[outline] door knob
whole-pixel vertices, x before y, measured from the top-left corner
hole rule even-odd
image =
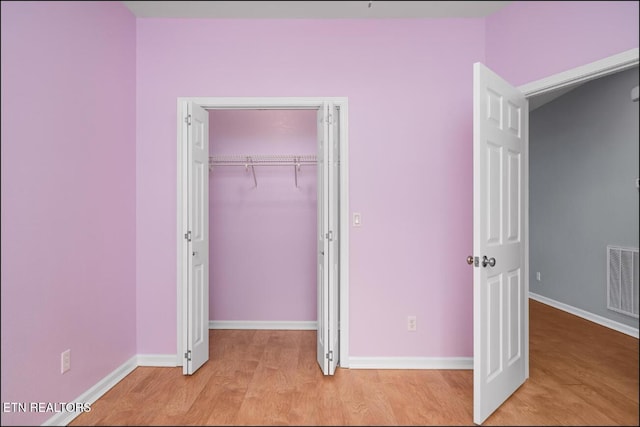
[[[486,254],[484,257],[483,255],[482,266],[485,267],[488,265],[491,267],[494,267],[496,263],[495,258],[487,258]]]
[[[474,257],[472,256],[468,256],[466,260],[467,264],[472,265],[474,261]]]

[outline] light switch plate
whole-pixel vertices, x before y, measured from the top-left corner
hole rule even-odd
[[[353,226],[356,227],[360,227],[361,225],[361,214],[359,213],[355,213],[354,211],[353,216]]]
[[[61,353],[61,373],[64,373],[70,370],[71,366],[70,357],[70,349],[67,350]]]

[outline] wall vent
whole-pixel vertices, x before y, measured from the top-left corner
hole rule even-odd
[[[607,248],[607,308],[614,311],[637,318],[639,317],[639,275],[640,269],[639,252],[639,248],[628,248],[609,245]]]

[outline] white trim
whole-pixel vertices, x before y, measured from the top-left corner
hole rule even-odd
[[[349,184],[348,97],[178,97],[177,102],[177,238],[177,341],[176,366],[183,366],[181,355],[185,346],[182,328],[187,319],[184,319],[182,283],[186,274],[182,267],[185,250],[183,223],[186,215],[183,211],[183,196],[187,190],[180,184],[184,183],[182,166],[185,147],[183,143],[183,112],[188,101],[193,102],[206,109],[317,109],[327,102],[331,102],[338,106],[340,110],[341,135],[340,146],[341,153],[340,170],[340,221],[341,225],[340,254],[341,259],[340,274],[340,367],[349,367],[349,232],[350,228],[349,213]]]
[[[350,369],[424,369],[449,370],[454,369],[473,370],[473,357],[445,357],[441,358],[425,357],[350,357]]]
[[[522,166],[523,171],[522,202],[524,229],[524,263],[522,275],[524,279],[523,287],[524,295],[528,295],[530,287],[529,276],[529,218],[530,202],[529,197],[530,171],[529,167],[530,161],[530,117],[529,100],[526,98],[528,118],[524,121],[526,128],[524,129],[525,141],[523,155],[526,160]],[[524,310],[524,346],[525,380],[530,378],[530,338],[529,305],[525,303]]]
[[[177,356],[174,354],[139,354],[137,357],[137,366],[160,367],[175,367],[178,365],[176,364]]]
[[[254,329],[259,330],[317,330],[317,321],[235,321],[221,321],[209,320],[209,329],[235,329],[250,330]]]
[[[529,292],[529,298],[558,309],[582,318],[600,325],[617,331],[636,338],[639,338],[639,329],[623,324],[575,307],[535,293]]]
[[[524,93],[526,97],[529,97],[556,90],[571,85],[583,83],[601,77],[631,68],[638,65],[639,61],[639,48],[634,48],[612,56],[581,66],[535,81],[519,86],[518,89]]]
[[[349,345],[349,273],[350,269],[349,252],[349,241],[351,222],[350,223],[349,188],[349,158],[348,129],[349,125],[348,102],[347,98],[342,98],[341,102],[337,103],[340,107],[340,218],[340,290],[340,314],[339,327],[340,331],[339,350],[340,355],[339,366],[346,368],[350,368]]]
[[[193,102],[206,109],[317,109],[322,106],[324,102],[332,102],[341,106],[348,101],[346,97],[178,97],[178,103],[185,102]]]
[[[105,377],[73,401],[75,403],[87,403],[92,404],[136,368],[137,356],[133,356],[119,367]],[[42,425],[45,426],[55,425],[60,426],[65,426],[83,412],[59,412],[44,422]]]

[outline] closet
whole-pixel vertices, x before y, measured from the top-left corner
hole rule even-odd
[[[211,327],[223,329],[315,329],[317,314],[316,266],[317,202],[317,130],[315,110],[255,109],[209,110],[209,316]]]
[[[209,360],[209,329],[316,329],[317,361],[324,375],[333,375],[337,366],[348,366],[348,183],[347,98],[178,98],[177,227],[177,365],[183,367],[183,374],[190,375]]]

